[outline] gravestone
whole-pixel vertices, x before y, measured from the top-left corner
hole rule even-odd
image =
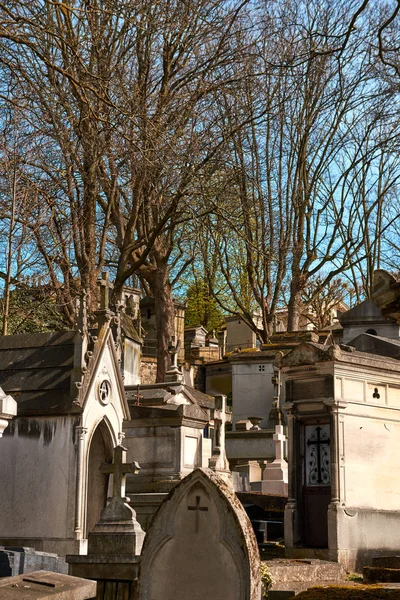
[[[100,519],[88,536],[88,555],[71,555],[66,557],[71,575],[98,580],[97,594],[96,599],[101,600],[133,600],[135,595],[139,558],[145,534],[141,527],[136,519],[136,513],[127,503],[130,499],[125,497],[125,485],[127,473],[137,474],[140,468],[136,462],[126,463],[126,449],[118,445],[114,450],[114,459],[112,465],[104,464],[101,468],[102,472],[113,474],[113,496],[108,504],[101,514]]]
[[[198,600],[208,598],[228,600],[260,600],[260,562],[257,544],[251,524],[241,504],[229,486],[211,469],[196,469],[171,491],[156,513],[146,537],[141,558],[139,582],[139,600]]]

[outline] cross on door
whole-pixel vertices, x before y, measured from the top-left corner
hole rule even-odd
[[[125,496],[126,474],[130,473],[137,474],[139,473],[140,467],[138,462],[126,463],[126,455],[127,449],[120,445],[114,449],[114,456],[112,464],[103,464],[100,469],[103,474],[113,474],[113,496],[121,499],[125,502]]]
[[[325,449],[322,455],[322,446],[330,446],[330,438],[326,436],[325,440],[321,435],[322,428],[318,426],[315,430],[317,432],[312,434],[310,439],[306,442],[308,447],[313,446],[316,448],[316,452],[317,454],[315,464],[311,470],[310,468],[310,478],[312,479],[316,476],[313,472],[317,471],[317,478],[316,480],[318,484],[328,483],[327,479],[328,479],[327,467],[328,461],[326,456],[327,452]]]
[[[196,502],[195,506],[188,506],[188,510],[191,511],[196,511],[195,518],[195,532],[197,535],[199,528],[199,511],[208,511],[208,507],[201,507],[200,504],[200,496],[196,496]]]

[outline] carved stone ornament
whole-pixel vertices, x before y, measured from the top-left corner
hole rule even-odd
[[[97,392],[98,399],[102,405],[106,405],[110,402],[112,393],[112,388],[110,380],[106,378],[101,378],[98,385]]]

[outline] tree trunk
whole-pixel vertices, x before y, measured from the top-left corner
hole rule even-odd
[[[289,332],[298,331],[300,327],[300,318],[301,296],[301,288],[298,281],[294,279],[291,283],[290,290],[291,290],[288,305],[288,316],[287,331]]]
[[[146,279],[155,302],[156,329],[157,331],[157,365],[156,382],[164,382],[165,374],[170,365],[170,357],[168,349],[169,343],[175,331],[175,312],[171,285],[169,279],[169,269],[167,265],[158,267],[151,271],[151,274],[146,273]]]

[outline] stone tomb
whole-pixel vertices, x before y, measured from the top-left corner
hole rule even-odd
[[[260,565],[258,548],[251,524],[242,506],[235,495],[222,479],[210,469],[196,469],[171,491],[160,507],[153,520],[144,543],[141,559],[139,586],[139,600],[198,600],[206,598],[229,600],[260,600]]]
[[[281,361],[282,374],[286,384],[286,398],[285,407],[288,414],[288,436],[289,488],[285,516],[285,543],[287,555],[295,557],[315,557],[338,561],[348,570],[358,569],[371,561],[374,556],[397,554],[400,546],[400,468],[398,460],[400,449],[400,389],[399,360],[358,352],[347,346],[310,344],[301,344]]]

